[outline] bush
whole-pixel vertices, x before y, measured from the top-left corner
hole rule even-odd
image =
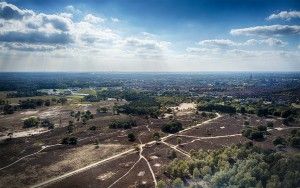
[[[7,104],[5,106],[4,104],[3,110],[4,114],[13,114],[15,110],[16,109],[12,106]]]
[[[166,188],[167,186],[165,182],[163,180],[159,180],[157,183],[157,188]]]
[[[172,121],[168,123],[163,125],[161,128],[162,131],[168,133],[174,134],[174,133],[178,132],[183,129],[182,126],[182,124],[178,121]]]
[[[264,126],[257,128],[252,128],[248,127],[242,130],[242,134],[243,136],[249,138],[247,139],[256,140],[261,140],[263,139],[265,134],[266,134],[266,131],[263,131],[267,128]]]
[[[281,137],[278,137],[274,139],[273,142],[273,143],[275,146],[280,145],[286,145],[286,143],[287,143],[285,139]]]
[[[37,127],[39,123],[39,120],[38,119],[34,117],[31,117],[29,118],[24,121],[24,125],[23,126],[24,128]]]
[[[134,142],[136,139],[134,133],[128,133],[128,141]]]
[[[153,135],[153,139],[157,141],[161,140],[160,139],[160,135],[159,132],[155,132]]]
[[[216,111],[226,113],[236,113],[236,108],[232,106],[227,105],[213,104],[207,104],[209,105],[199,106],[198,105],[198,110],[203,111],[211,111],[209,112]]]
[[[256,128],[260,131],[267,131],[267,127],[262,125],[260,125]]]
[[[294,136],[296,137],[291,137],[289,140],[290,147],[291,146],[296,148],[300,148],[300,137],[298,136]]]
[[[92,126],[88,129],[94,131],[96,130],[96,126]]]
[[[46,127],[50,129],[51,128],[53,127],[54,129],[54,124],[48,119],[44,119],[43,121],[42,119],[41,125],[42,127]]]
[[[67,137],[63,138],[63,139],[61,143],[65,145],[76,145],[77,143],[77,138],[75,137]]]
[[[117,120],[112,122],[109,126],[109,128],[116,129],[121,129],[119,128],[125,129],[129,129],[133,127],[137,126],[136,121],[132,119],[127,119],[129,120]]]
[[[273,122],[267,122],[267,127],[272,128],[273,128],[274,124]]]

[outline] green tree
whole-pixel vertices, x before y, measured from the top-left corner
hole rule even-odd
[[[281,184],[278,176],[276,175],[272,175],[270,179],[267,181],[266,188],[281,188]]]
[[[166,188],[167,186],[165,182],[163,180],[159,180],[157,183],[157,188]]]
[[[31,117],[29,118],[24,121],[24,125],[23,126],[24,128],[37,127],[39,124],[39,120],[35,117]]]
[[[128,140],[132,142],[134,142],[136,139],[134,133],[128,133]]]
[[[193,179],[196,180],[200,177],[200,172],[198,168],[196,168],[198,167],[194,168],[193,173]]]
[[[177,178],[173,181],[172,186],[173,184],[174,188],[182,188],[184,185],[183,180],[182,182],[181,178]]]

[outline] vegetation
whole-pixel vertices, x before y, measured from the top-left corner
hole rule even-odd
[[[41,123],[41,126],[44,127],[48,128],[49,129],[54,129],[54,124],[48,119],[43,119]]]
[[[136,139],[136,138],[134,134],[135,133],[128,133],[127,138],[128,136],[128,141],[134,142]]]
[[[77,138],[75,137],[67,137],[63,138],[63,139],[61,143],[65,145],[76,145],[77,143]]]
[[[23,127],[26,128],[37,127],[39,124],[39,120],[35,117],[31,117],[29,118],[25,120],[24,119],[24,123]]]
[[[209,104],[205,105],[202,105],[198,106],[198,110],[201,111],[211,111],[209,112],[215,111],[225,113],[236,113],[236,108],[232,106],[228,105],[214,104]]]
[[[109,126],[109,128],[116,129],[129,129],[133,127],[137,126],[136,121],[131,118],[130,119],[122,120],[116,120],[112,122]]]
[[[200,180],[195,179],[197,176],[201,180],[204,180],[208,182],[214,187],[273,187],[285,187],[290,188],[297,187],[300,182],[300,175],[299,171],[300,167],[300,159],[299,155],[290,155],[286,153],[269,151],[265,151],[252,146],[250,144],[234,146],[228,148],[224,148],[213,151],[205,151],[193,152],[191,153],[192,157],[190,160],[181,160],[175,159],[166,169],[165,173],[175,181],[179,182],[178,178],[182,180],[189,180],[189,182],[196,182]]]
[[[255,140],[260,140],[264,139],[264,138],[267,133],[267,128],[266,126],[250,127],[249,126],[245,128],[242,131],[242,135],[248,138],[248,139]]]
[[[161,130],[164,132],[173,134],[177,132],[178,132],[183,129],[182,126],[182,124],[178,121],[174,121],[176,120],[169,122],[165,124],[161,127]]]

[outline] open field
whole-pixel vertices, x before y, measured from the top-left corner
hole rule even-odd
[[[3,136],[9,127],[17,132],[25,131],[22,125],[23,119],[33,116],[51,119],[57,125],[55,129],[42,133],[29,136],[25,135],[2,140],[0,151],[0,181],[0,187],[7,185],[11,187],[31,186],[64,187],[80,187],[85,184],[91,187],[133,187],[141,186],[146,187],[154,187],[159,180],[169,181],[164,172],[165,167],[171,162],[170,153],[174,151],[178,159],[190,158],[190,151],[205,150],[212,150],[230,146],[238,143],[243,144],[250,141],[241,135],[241,130],[245,127],[244,122],[248,121],[251,126],[256,127],[272,121],[275,129],[269,129],[269,134],[265,140],[260,142],[253,142],[257,146],[267,149],[276,149],[271,142],[278,136],[286,136],[292,129],[282,125],[281,120],[277,118],[261,118],[254,115],[237,115],[218,114],[213,120],[195,113],[193,108],[189,110],[185,109],[186,113],[176,116],[178,121],[182,123],[184,130],[174,134],[168,134],[161,132],[161,126],[169,121],[169,119],[146,118],[141,116],[134,116],[137,126],[130,129],[109,129],[108,124],[115,120],[126,119],[130,117],[124,114],[114,115],[110,112],[103,114],[96,114],[96,107],[106,105],[109,109],[113,103],[103,102],[101,103],[79,104],[71,104],[64,106],[54,106],[15,112],[13,120],[11,115],[2,115],[1,120],[5,126],[1,126]],[[89,110],[94,114],[94,118],[83,124],[79,121],[74,121],[75,128],[71,135],[67,133],[67,123],[74,118],[69,115],[72,110]],[[76,146],[61,145],[61,140],[68,135],[78,137],[78,142]],[[133,132],[138,138],[133,142],[128,141],[127,134]],[[159,132],[161,136],[161,142],[154,141],[153,136],[154,132]],[[285,149],[294,152],[298,151],[289,147]],[[88,130],[92,126],[96,126],[95,130]],[[58,115],[62,117],[59,125]],[[30,130],[37,130],[36,127]],[[99,145],[95,145],[96,141]]]

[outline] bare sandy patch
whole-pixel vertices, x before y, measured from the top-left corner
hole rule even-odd
[[[103,181],[108,179],[112,177],[115,173],[113,172],[107,172],[109,173],[102,174],[97,177],[97,179]]]
[[[99,161],[102,158],[112,155],[118,151],[126,148],[125,146],[117,144],[107,144],[103,145],[100,144],[98,149],[95,149],[95,145],[91,144],[90,145],[86,145],[81,147],[74,148],[66,154],[63,160],[59,161],[56,163],[49,166],[46,171],[60,171],[60,169],[68,168],[77,169],[89,164],[93,162]]]

